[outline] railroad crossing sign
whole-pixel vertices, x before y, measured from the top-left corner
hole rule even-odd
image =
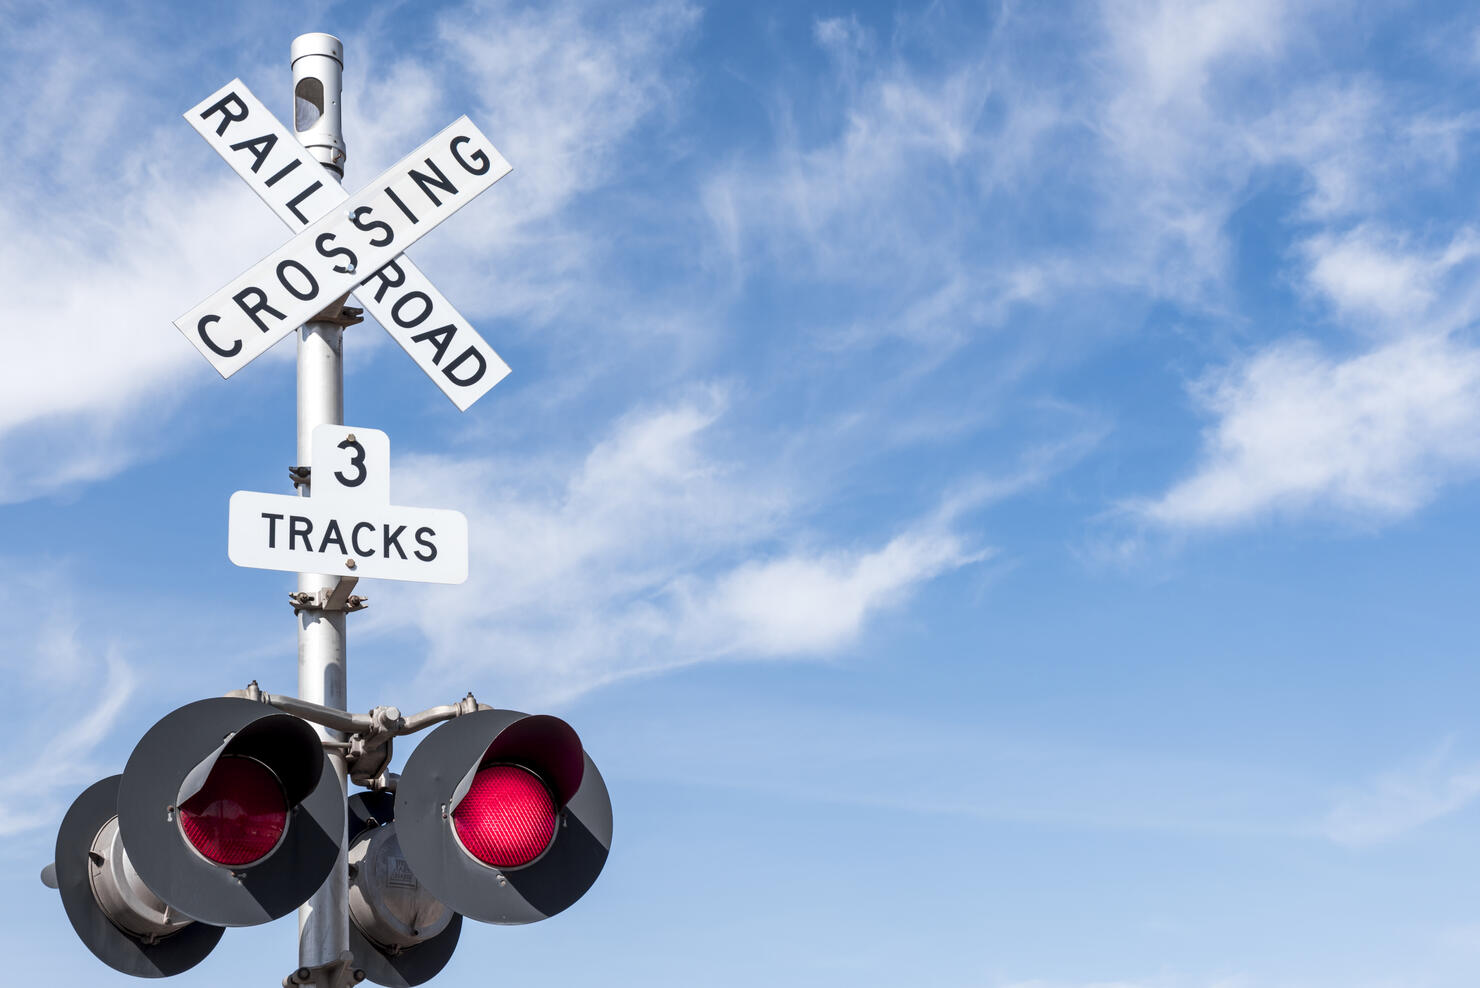
[[[305,497],[238,490],[229,500],[228,555],[236,565],[300,573],[293,606],[297,619],[299,697],[266,694],[256,687],[186,705],[161,719],[135,747],[122,774],[94,783],[67,810],[43,882],[58,890],[69,919],[88,950],[117,971],[146,978],[182,973],[207,957],[227,926],[253,926],[299,910],[298,963],[283,985],[422,985],[444,968],[456,946],[463,918],[502,924],[535,923],[567,908],[589,889],[609,856],[612,808],[604,782],[573,728],[557,718],[489,708],[473,698],[403,718],[395,707],[378,706],[367,716],[346,713],[346,615],[363,601],[348,594],[360,577],[461,584],[468,575],[468,522],[458,511],[391,505],[388,436],[379,430],[337,424],[343,405],[342,320],[332,316],[351,290],[461,410],[469,407],[509,369],[401,251],[510,170],[505,160],[464,116],[352,198],[317,160],[343,161],[340,107],[344,47],[334,36],[311,32],[293,40],[293,94],[320,115],[290,135],[237,80],[188,112],[185,117],[296,233],[288,242],[175,323],[225,378],[309,319],[298,359],[297,450],[308,462],[290,469],[296,480],[311,480]],[[407,760],[394,795],[387,788],[392,738],[449,718]],[[344,731],[340,757],[328,759],[324,731]],[[378,788],[344,800],[348,781]]]
[[[348,291],[355,290],[360,302],[460,409],[464,411],[510,371],[504,362],[402,251],[512,169],[484,135],[464,116],[352,196],[343,191],[333,173],[320,164],[238,79],[226,84],[183,116],[297,235],[174,323],[221,375],[227,378]]]
[[[389,439],[383,431],[340,425],[319,425],[312,433],[313,478],[310,497],[243,491],[232,494],[229,510],[228,555],[233,563],[243,567],[355,577],[452,584],[465,582],[468,572],[467,518],[459,511],[390,505],[389,485]]]

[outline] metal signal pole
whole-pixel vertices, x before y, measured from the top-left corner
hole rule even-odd
[[[343,46],[339,39],[324,33],[308,33],[295,38],[291,46],[295,136],[323,164],[342,178],[345,155],[341,110]],[[300,699],[341,710],[347,709],[346,610],[332,607],[331,597],[343,599],[348,587],[335,594],[341,578],[300,572],[297,582],[300,600],[312,602],[298,610],[298,695]],[[343,423],[343,322],[311,321],[300,328],[297,352],[297,463],[311,468],[311,436],[316,425]],[[299,910],[299,964],[306,968],[333,963],[349,950],[347,835],[339,834],[339,857],[323,886]],[[330,750],[329,759],[347,796],[347,766],[344,754]],[[303,496],[311,494],[311,474],[299,470],[295,479]],[[321,738],[344,741],[343,733],[318,726]]]

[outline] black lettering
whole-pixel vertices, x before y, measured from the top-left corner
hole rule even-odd
[[[337,519],[331,519],[325,530],[318,552],[324,553],[331,542],[337,544],[340,555],[348,553]]]
[[[474,346],[470,346],[467,350],[443,370],[445,376],[454,383],[460,386],[469,386],[481,379],[487,369],[486,361]],[[470,358],[476,360],[478,366],[476,371],[469,378],[460,378],[454,374],[455,370]]]
[[[339,449],[353,449],[349,464],[356,470],[353,480],[340,471],[334,472],[334,477],[344,486],[353,488],[363,484],[368,474],[365,464],[366,449],[352,436],[347,438],[335,447]]]
[[[245,120],[249,112],[247,106],[237,94],[231,92],[200,114],[202,120],[209,119],[212,114],[219,112],[223,116],[216,129],[217,136],[222,136],[231,122],[239,122]],[[236,110],[235,114],[228,106],[234,105]]]
[[[362,286],[374,279],[379,279],[381,283],[377,288],[374,297],[375,302],[380,302],[388,289],[402,286],[405,281],[405,275],[397,261],[393,260],[363,282]],[[391,275],[394,275],[395,280],[391,280]]]
[[[462,156],[460,146],[471,142],[471,138],[465,135],[458,135],[451,140],[450,149],[453,156],[462,167],[472,175],[481,175],[487,173],[491,166],[491,162],[487,155],[481,150],[475,151],[472,156],[473,161],[482,164],[477,168],[471,167],[467,159]]]
[[[456,332],[456,326],[449,324],[436,329],[426,331],[412,336],[412,342],[430,342],[436,351],[433,360],[434,366],[439,364]]]
[[[371,523],[365,522],[359,522],[354,525],[351,532],[351,542],[353,546],[355,554],[362,557],[369,557],[375,554],[373,548],[367,550],[361,548],[359,541],[359,535],[362,529],[373,532],[376,526]]]
[[[370,246],[379,247],[390,244],[394,238],[394,232],[390,225],[382,221],[377,220],[366,223],[361,223],[361,215],[373,212],[372,207],[363,206],[354,210],[350,217],[352,224],[363,232],[370,232],[377,229],[384,231],[384,240],[370,240]]]
[[[312,184],[307,187],[290,201],[286,206],[292,211],[299,221],[305,224],[309,223],[309,219],[298,209],[298,204],[302,202],[310,195],[323,186],[321,181],[315,180]]]
[[[201,318],[198,324],[198,334],[207,347],[220,356],[229,358],[240,352],[242,348],[241,340],[235,340],[230,349],[223,349],[214,342],[206,332],[206,325],[221,321],[218,315],[208,315]]]
[[[416,558],[425,562],[432,562],[437,557],[437,549],[434,543],[428,540],[426,536],[435,536],[435,530],[425,526],[417,529],[415,536],[416,542],[427,550],[428,554],[424,555],[419,551],[414,553]]]
[[[394,547],[402,560],[408,559],[398,540],[401,535],[405,530],[406,526],[398,526],[393,533],[388,523],[383,527],[384,537],[384,557],[390,559],[390,548]]]
[[[394,321],[403,328],[413,328],[425,320],[432,311],[432,301],[424,292],[414,291],[399,298],[392,307],[392,316]],[[402,317],[402,307],[413,300],[419,300],[422,305],[421,311],[408,321]]]
[[[286,259],[277,264],[276,275],[280,284],[297,299],[305,301],[313,299],[318,293],[320,287],[312,274],[301,262],[291,259]],[[301,292],[291,284],[286,274],[287,270],[295,270],[306,280],[308,288]]]
[[[334,234],[328,232],[319,235],[315,242],[315,247],[319,254],[328,260],[338,256],[346,256],[347,259],[343,265],[336,265],[333,270],[339,273],[352,273],[357,265],[357,257],[353,251],[346,247],[340,246],[327,251],[325,246],[336,239]]]
[[[260,516],[269,521],[268,540],[268,548],[276,548],[275,537],[276,522],[282,520],[284,515],[264,512]]]
[[[457,188],[444,174],[429,156],[424,160],[426,167],[434,173],[435,179],[414,169],[409,171],[409,176],[419,189],[424,193],[434,206],[439,206],[443,203],[431,189],[440,189],[451,195],[457,195]]]
[[[387,195],[401,211],[414,225],[420,221],[416,217],[390,187],[386,187],[384,191]]]
[[[248,139],[237,143],[230,146],[232,151],[249,150],[254,159],[251,170],[254,174],[258,172],[272,149],[275,145],[277,138],[276,134],[269,133],[259,137]]]
[[[290,552],[295,546],[296,539],[302,538],[303,548],[308,551],[312,551],[312,546],[309,540],[313,527],[311,519],[302,516],[292,515],[289,519],[289,535],[288,548]]]
[[[271,187],[299,166],[302,159],[295,158],[271,177],[266,180],[264,184],[268,187]]]
[[[250,317],[262,332],[267,332],[268,328],[257,314],[260,312],[265,312],[279,320],[285,319],[284,314],[270,306],[267,302],[267,296],[263,291],[253,286],[249,286],[236,294],[233,299],[245,314]],[[255,303],[250,306],[245,302],[245,297],[249,295],[255,295],[256,299]]]

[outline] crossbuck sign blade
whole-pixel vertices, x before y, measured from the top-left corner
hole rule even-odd
[[[240,79],[235,79],[183,114],[188,123],[295,233],[350,199],[333,172],[322,165],[265,107]],[[360,302],[459,409],[464,411],[509,373],[508,365],[404,254],[380,269],[372,283],[356,293]]]
[[[222,375],[227,378],[335,300],[357,287],[386,281],[380,274],[401,252],[512,169],[482,133],[464,116],[381,175],[361,191],[330,211],[174,323]],[[426,320],[434,303],[427,296],[401,296],[400,303],[417,308],[400,314],[400,322],[417,326]]]

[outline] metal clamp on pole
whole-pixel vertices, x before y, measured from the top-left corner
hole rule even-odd
[[[368,606],[368,597],[350,594],[358,582],[358,577],[341,576],[332,588],[321,588],[315,592],[305,591],[290,592],[289,596],[295,615],[305,611],[324,611],[355,612]]]
[[[301,966],[282,980],[283,988],[296,988],[296,986],[316,986],[316,988],[349,988],[365,980],[366,972],[355,967],[352,953],[346,949],[336,960],[315,966]]]
[[[345,327],[356,325],[363,322],[363,308],[345,305],[351,293],[346,293],[311,318],[309,322],[326,322]]]

